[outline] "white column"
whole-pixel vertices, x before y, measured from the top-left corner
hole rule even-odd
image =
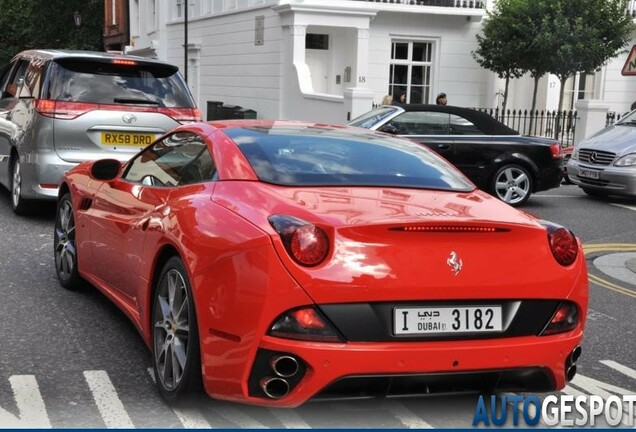
[[[573,143],[576,146],[584,139],[604,128],[606,124],[606,117],[610,107],[610,105],[600,100],[578,100],[575,105],[578,119],[577,119],[574,139]]]
[[[367,87],[369,58],[369,30],[365,28],[359,28],[357,32],[357,39],[354,68],[354,72],[352,78],[352,85],[355,87],[346,88],[344,91],[345,109],[347,110],[347,120],[352,119],[368,111],[372,108],[373,100],[373,92]]]

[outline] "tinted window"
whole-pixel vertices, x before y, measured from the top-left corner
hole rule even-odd
[[[71,101],[108,104],[126,103],[140,105],[148,105],[164,107],[194,107],[194,104],[176,67],[170,65],[141,63],[132,65],[83,59],[60,59],[54,66],[49,87],[49,99]]]
[[[216,168],[205,142],[195,134],[183,132],[173,134],[150,146],[131,161],[123,177],[130,181],[159,186],[177,186],[202,182],[212,180],[216,173]]]
[[[392,126],[397,130],[396,134],[407,135],[449,135],[449,114],[440,112],[413,111],[406,112],[392,119],[388,124]]]
[[[478,128],[470,121],[460,116],[451,114],[450,117],[450,133],[453,135],[482,135],[485,133]]]
[[[353,186],[374,186],[428,188],[465,191],[474,188],[454,168],[430,151],[410,141],[369,132],[352,134],[341,131],[314,127],[299,129],[255,127],[251,128],[226,130],[226,134],[235,141],[252,166],[260,180],[280,185]]]

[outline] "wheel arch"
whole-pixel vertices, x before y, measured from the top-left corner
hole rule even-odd
[[[488,178],[488,185],[492,184],[497,173],[501,168],[507,165],[518,165],[528,170],[532,176],[532,192],[536,192],[538,173],[539,175],[539,167],[529,158],[525,155],[518,153],[512,153],[496,158],[496,162]]]

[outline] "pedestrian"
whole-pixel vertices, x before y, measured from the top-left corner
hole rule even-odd
[[[446,94],[442,92],[443,93],[439,93],[436,99],[436,104],[439,105],[447,105],[447,98]]]
[[[386,95],[382,100],[381,105],[391,105],[393,101],[393,96],[389,94],[390,95]]]
[[[396,104],[405,104],[406,102],[406,92],[401,92],[398,97],[393,103]]]

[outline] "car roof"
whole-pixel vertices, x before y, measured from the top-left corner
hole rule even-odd
[[[23,51],[16,55],[15,57],[29,58],[39,58],[45,60],[54,60],[64,58],[68,58],[103,59],[122,59],[140,61],[149,63],[166,64],[166,63],[158,60],[145,57],[119,54],[95,51],[79,50],[44,49],[32,49]]]
[[[497,120],[487,113],[478,111],[473,109],[449,105],[415,104],[395,104],[408,112],[415,112],[419,111],[440,112],[458,115],[465,118],[475,124],[488,135],[518,135],[520,133]]]

